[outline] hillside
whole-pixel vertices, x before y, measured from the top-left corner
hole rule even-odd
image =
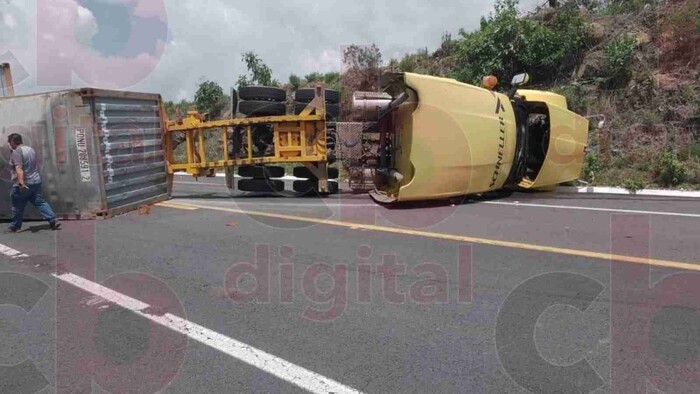
[[[483,75],[492,74],[507,82],[516,72],[526,71],[531,74],[532,87],[566,95],[571,109],[585,116],[591,116],[590,150],[582,178],[592,184],[624,186],[633,189],[652,187],[700,188],[700,0],[665,1],[619,0],[605,3],[581,0],[561,1],[558,8],[543,6],[525,15],[518,14],[517,1],[499,0],[493,15],[482,19],[480,29],[473,32],[460,31],[458,38],[445,34],[441,47],[431,54],[425,49],[388,62],[388,70],[421,73],[455,78],[464,82],[478,84]],[[603,118],[606,124],[599,129],[599,122]]]
[[[496,0],[495,13],[482,19],[479,30],[469,32],[461,30],[458,35],[444,34],[441,46],[432,52],[425,48],[385,62],[378,46],[354,46],[344,47],[341,72],[312,73],[303,77],[291,75],[285,84],[273,78],[273,71],[253,52],[242,54],[249,73],[238,78],[238,85],[249,84],[280,86],[289,92],[288,106],[293,108],[292,93],[298,88],[320,84],[342,91],[343,121],[351,112],[352,92],[358,90],[377,90],[380,71],[413,72],[451,78],[478,85],[484,75],[495,75],[503,82],[499,89],[509,89],[507,83],[514,74],[527,71],[531,76],[530,88],[554,91],[566,96],[570,109],[591,119],[589,152],[581,179],[594,185],[623,186],[633,190],[647,187],[700,189],[700,0],[568,0],[546,1],[544,5],[525,14],[518,12],[518,0]],[[166,103],[172,118],[177,106],[183,111],[195,107],[216,117],[230,115],[229,99],[216,83],[204,82],[192,102]],[[207,150],[214,154],[219,148],[219,141],[208,141]],[[181,146],[176,154],[185,157]]]

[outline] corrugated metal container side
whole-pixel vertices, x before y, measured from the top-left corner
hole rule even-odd
[[[25,144],[36,150],[43,183],[43,193],[58,215],[64,219],[91,219],[110,216],[169,199],[172,186],[172,176],[168,176],[163,147],[163,140],[165,123],[161,112],[162,104],[160,95],[87,89],[82,89],[0,99],[0,129],[2,133],[2,147],[0,151],[0,217],[9,217],[11,207],[9,197],[11,186],[8,162],[10,154],[6,141],[9,134],[18,133],[23,136]],[[39,218],[38,211],[28,206],[25,218]]]

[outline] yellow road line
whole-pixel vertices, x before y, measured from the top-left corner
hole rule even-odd
[[[184,204],[175,203],[169,202],[161,202],[163,203],[154,204],[159,207],[164,207],[183,210],[194,211],[200,209],[200,208]]]
[[[195,209],[202,209],[261,217],[303,222],[347,228],[355,230],[359,229],[389,233],[461,242],[487,245],[550,253],[629,263],[667,268],[700,271],[700,263],[690,263],[613,254],[532,244],[488,239],[466,236],[397,228],[391,227],[313,218],[273,213],[207,206],[193,204],[177,203],[177,208],[188,207]]]

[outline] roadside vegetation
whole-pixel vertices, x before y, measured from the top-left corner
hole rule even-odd
[[[342,73],[313,73],[305,76],[291,75],[285,83],[274,79],[272,71],[253,51],[242,55],[249,72],[238,78],[238,85],[255,84],[278,86],[290,91],[320,83],[332,89],[342,89],[344,113],[348,113],[351,92],[355,90],[377,90],[379,73],[384,70],[419,73],[452,78],[477,85],[484,75],[495,75],[502,83],[500,89],[508,89],[507,83],[514,74],[525,71],[531,74],[531,88],[554,91],[565,96],[571,109],[591,119],[589,150],[581,178],[593,185],[621,186],[633,190],[649,187],[700,189],[700,3],[696,0],[559,0],[554,8],[546,5],[526,13],[520,12],[518,0],[497,0],[493,14],[483,18],[477,30],[443,34],[441,45],[435,49],[421,48],[400,58],[384,60],[377,46],[352,46],[345,48]],[[193,102],[166,103],[168,112],[174,114],[176,108],[195,108],[213,115],[228,116],[230,98],[207,82],[203,82]]]

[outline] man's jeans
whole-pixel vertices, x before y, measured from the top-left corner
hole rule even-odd
[[[20,230],[22,226],[22,220],[25,207],[27,203],[31,203],[38,209],[41,214],[50,224],[54,224],[57,221],[55,215],[50,205],[45,200],[41,194],[41,184],[36,184],[34,185],[27,185],[28,189],[20,190],[19,186],[16,185],[12,187],[11,196],[12,207],[11,212],[11,223],[10,228],[14,230]]]

